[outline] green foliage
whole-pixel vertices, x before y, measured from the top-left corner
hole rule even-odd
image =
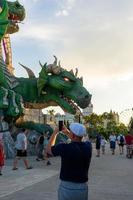
[[[50,115],[50,121],[52,121],[55,111],[54,109],[51,109],[46,112]]]
[[[93,126],[96,127],[103,124],[102,119],[101,121],[100,115],[98,115],[94,113],[90,114],[92,115],[86,116],[84,117],[84,121],[85,119],[86,123],[90,123],[88,124],[93,127]]]
[[[105,112],[101,115],[98,115],[94,113],[91,114],[91,115],[84,117],[85,123],[88,124],[87,130],[90,137],[95,138],[96,134],[99,133],[105,137],[107,140],[109,136],[109,135],[111,132],[115,132],[117,136],[119,134],[121,134],[119,133],[126,134],[127,132],[127,126],[122,123],[118,123],[116,119],[115,121],[115,117],[112,112],[109,113]]]

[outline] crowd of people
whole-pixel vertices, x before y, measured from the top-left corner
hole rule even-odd
[[[28,141],[27,136],[29,131],[26,129],[22,128],[18,134],[17,135],[14,148],[15,154],[14,152],[15,157],[13,161],[13,166],[12,170],[18,170],[18,166],[19,160],[23,160],[25,168],[28,169],[28,170],[33,168],[30,164],[29,160],[27,158],[27,153]],[[36,161],[39,161],[44,160],[46,163],[46,165],[51,165],[50,158],[48,154],[46,152],[46,147],[48,143],[49,139],[49,136],[45,135],[46,134],[41,134],[38,138],[37,142],[35,146],[35,150],[37,157],[36,156]],[[0,131],[0,175],[2,175],[2,169],[4,165],[6,156],[4,142],[4,132],[1,128]]]
[[[88,200],[88,173],[92,155],[92,143],[88,137],[86,137],[86,129],[84,125],[79,123],[71,123],[68,130],[64,125],[61,132],[69,138],[66,142],[62,142],[55,144],[57,136],[60,132],[58,128],[55,129],[53,133],[50,137],[45,134],[40,135],[38,139],[35,147],[37,156],[35,161],[46,161],[46,165],[51,165],[50,157],[55,156],[61,156],[60,183],[58,193],[58,200],[67,200],[71,199],[82,200]],[[116,154],[115,153],[116,145],[118,145],[119,149],[120,155],[124,154],[124,146],[126,145],[127,152],[126,154],[127,158],[132,158],[133,152],[133,135],[128,132],[128,134],[124,136],[125,135],[120,134],[117,136],[113,133],[111,133],[107,141],[102,135],[98,134],[97,133],[95,142],[96,146],[96,156],[99,157],[102,152],[103,156],[106,152],[106,145],[109,141],[112,155]],[[27,157],[27,136],[28,130],[24,129],[20,129],[22,130],[17,134],[15,149],[16,147],[16,154],[15,158],[13,162],[13,170],[18,170],[18,163],[21,158],[24,163],[26,169],[33,169]],[[0,131],[0,175],[2,175],[2,169],[4,165],[5,157],[4,153],[3,136],[2,131]]]
[[[108,141],[104,137],[99,134],[96,135],[96,141],[95,139],[96,147],[96,152],[97,152],[96,156],[99,157],[100,157],[100,152],[102,152],[102,154],[105,154],[105,149],[107,142],[111,143],[110,144],[110,149],[113,156],[115,154],[116,146],[117,144],[119,147],[119,151],[120,155],[124,154],[124,146],[126,146],[126,157],[128,158],[132,158],[133,154],[133,136],[128,130],[128,133],[126,135],[120,134],[117,136],[116,135],[114,132],[111,133],[108,139]]]
[[[37,141],[36,146],[37,157],[36,160],[37,161],[45,160],[46,161],[46,165],[51,165],[50,157],[49,156],[46,152],[46,148],[48,144],[49,138],[51,138],[47,135],[43,134],[41,134]]]
[[[60,132],[58,128],[54,130],[54,131],[50,138],[47,138],[43,135],[39,137],[36,145],[37,155],[36,161],[39,161],[45,159],[49,162],[49,156],[60,156],[61,158],[60,182],[58,193],[58,199],[61,200],[71,199],[82,200],[88,200],[88,173],[91,160],[92,152],[92,146],[90,141],[81,141],[86,134],[86,130],[85,126],[79,123],[72,123],[68,130],[64,125],[62,129],[62,133],[66,135],[71,140],[65,143],[61,142],[55,145],[56,137]],[[24,163],[26,169],[33,169],[29,162],[27,158],[27,130],[23,128],[17,136],[16,145],[16,156],[13,162],[13,170],[18,170],[18,162],[21,158]],[[0,175],[2,175],[2,168],[4,165],[4,148],[3,143],[2,134],[0,134]]]

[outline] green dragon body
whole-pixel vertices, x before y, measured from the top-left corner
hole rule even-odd
[[[54,63],[48,65],[46,64],[42,65],[40,64],[42,68],[38,78],[36,78],[33,72],[28,68],[22,65],[27,71],[29,75],[29,78],[18,78],[10,74],[6,68],[6,65],[1,56],[0,59],[0,107],[4,112],[5,116],[16,119],[23,115],[23,107],[27,108],[40,109],[45,108],[49,106],[59,106],[65,111],[70,113],[75,114],[78,108],[78,107],[83,108],[87,107],[90,101],[91,96],[87,90],[83,86],[82,78],[77,78],[77,70],[75,75],[72,70],[68,71],[62,68],[58,62],[58,65],[56,56]],[[19,1],[13,2],[8,2],[4,0],[0,0],[1,4],[0,5],[1,9],[0,14],[0,42],[6,33],[13,33],[19,30],[17,23],[23,20],[25,16],[25,11],[23,7],[17,2]]]

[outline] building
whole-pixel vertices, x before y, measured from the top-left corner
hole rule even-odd
[[[91,102],[88,107],[84,109],[83,110],[82,112],[83,116],[88,116],[92,114],[93,112],[93,104]]]
[[[107,128],[107,126],[110,121],[113,121],[117,124],[115,125],[119,125],[119,114],[118,113],[111,110],[110,113],[107,113],[107,117],[104,117],[103,121],[104,127],[105,128]],[[106,114],[106,113],[105,112],[105,114]]]
[[[43,110],[37,109],[27,109],[27,107],[24,111],[24,121],[32,121],[36,123],[44,123],[44,117],[42,111]]]
[[[74,115],[73,115],[69,113],[65,113],[65,115],[60,115],[62,114],[58,113],[55,115],[55,121],[57,125],[59,121],[64,121],[65,125],[69,124],[73,122],[74,122],[75,118]]]

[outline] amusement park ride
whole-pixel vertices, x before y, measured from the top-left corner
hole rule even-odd
[[[133,108],[129,108],[125,109],[119,113],[120,121],[126,124],[126,125],[130,125],[128,124],[132,122],[131,121],[133,118]]]
[[[3,54],[5,55],[3,57],[5,58],[5,62],[7,66],[9,72],[13,75],[14,75],[14,69],[12,63],[12,56],[11,43],[10,39],[9,34],[6,34],[3,39],[2,42],[2,44],[3,48],[2,48],[4,52]]]

